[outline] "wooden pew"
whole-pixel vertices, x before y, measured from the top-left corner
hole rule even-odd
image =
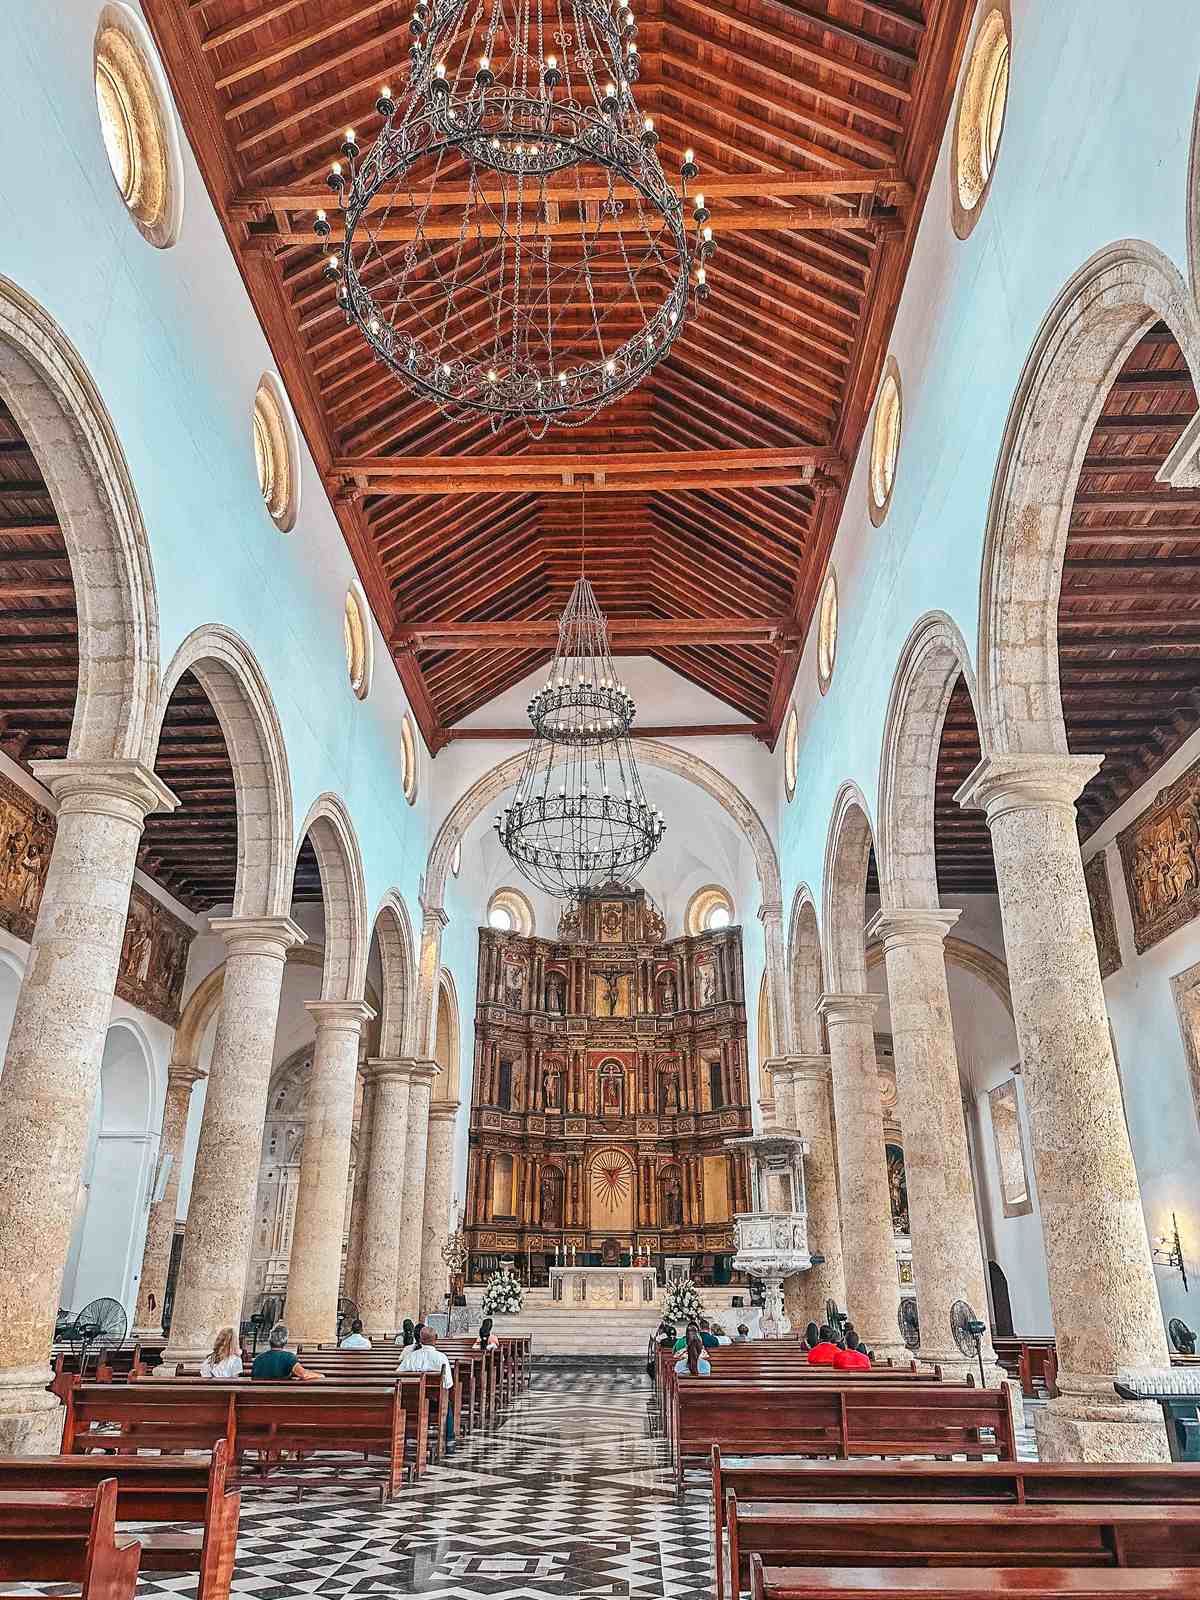
[[[1009,1377],[1019,1382],[1024,1398],[1043,1398],[1056,1394],[1057,1357],[1055,1340],[1051,1337],[1028,1338],[1012,1337],[994,1337],[993,1344],[998,1361]]]
[[[0,1494],[29,1490],[54,1492],[71,1490],[95,1492],[105,1480],[116,1480],[116,1520],[123,1522],[201,1525],[197,1530],[139,1530],[142,1572],[197,1572],[196,1600],[228,1600],[233,1572],[241,1496],[227,1485],[227,1446],[222,1438],[209,1457],[175,1458],[119,1456],[0,1457]]]
[[[1101,1569],[1015,1567],[1005,1568],[846,1568],[766,1568],[757,1556],[751,1563],[751,1600],[1196,1600],[1196,1571],[1185,1568],[1152,1569],[1119,1568]]]
[[[336,1480],[338,1473],[363,1461],[378,1461],[381,1498],[386,1501],[397,1493],[405,1471],[406,1444],[411,1443],[412,1475],[419,1478],[429,1459],[429,1384],[420,1374],[385,1385],[192,1380],[160,1380],[122,1386],[77,1383],[69,1392],[63,1442],[63,1453],[210,1450],[224,1438],[233,1467],[244,1480],[248,1463],[243,1459],[253,1452],[259,1479],[279,1470],[284,1452],[324,1465],[332,1476],[321,1480],[311,1473],[292,1479],[299,1488]]]
[[[1015,1426],[1009,1389],[985,1390],[945,1383],[907,1384],[843,1381],[773,1383],[689,1377],[679,1377],[674,1390],[672,1431],[678,1488],[690,1463],[710,1463],[712,1445],[737,1455],[920,1456],[1016,1459]]]
[[[90,1487],[58,1490],[28,1489],[0,1491],[0,1579],[6,1583],[73,1584],[84,1600],[133,1600],[142,1546],[135,1537],[116,1533],[117,1483],[111,1476]]]
[[[451,1361],[453,1385],[450,1391],[443,1390],[439,1374],[400,1373],[398,1353],[385,1349],[377,1356],[374,1351],[357,1352],[317,1347],[300,1348],[301,1363],[309,1369],[322,1372],[326,1378],[339,1384],[380,1386],[402,1381],[411,1383],[423,1377],[427,1392],[427,1415],[430,1432],[429,1446],[432,1460],[440,1460],[444,1454],[449,1414],[447,1394],[453,1399],[456,1418],[462,1413],[463,1371]]]
[[[727,1496],[726,1519],[730,1593],[749,1581],[748,1557],[755,1553],[772,1566],[950,1565],[1155,1567],[1164,1565],[1200,1567],[1200,1505],[1150,1505],[1103,1502],[1059,1504],[995,1504],[957,1501],[872,1504],[861,1502],[740,1502],[733,1491]]]

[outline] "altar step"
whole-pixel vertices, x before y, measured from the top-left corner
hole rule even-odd
[[[641,1359],[663,1315],[666,1292],[660,1288],[653,1303],[628,1308],[572,1306],[554,1302],[549,1288],[526,1289],[522,1310],[514,1316],[495,1318],[496,1333],[530,1335],[534,1356],[617,1358]],[[732,1299],[739,1294],[748,1299],[745,1289],[700,1289],[700,1297],[706,1313],[718,1319],[730,1332],[740,1320],[755,1321],[745,1310],[731,1307]],[[468,1301],[473,1321],[479,1320],[483,1289],[468,1290]]]

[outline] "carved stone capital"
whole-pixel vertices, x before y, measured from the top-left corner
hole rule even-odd
[[[121,817],[140,823],[149,812],[173,812],[180,803],[178,798],[149,767],[139,761],[68,759],[31,761],[30,768],[34,775],[56,798],[59,815],[91,813]]]
[[[303,928],[289,917],[281,916],[209,918],[209,929],[223,939],[230,954],[259,954],[276,956],[281,960],[285,959],[288,949],[306,943],[307,936]]]
[[[432,1083],[440,1071],[436,1062],[423,1058],[406,1057],[402,1058],[369,1058],[366,1063],[366,1074],[373,1083],[385,1079],[398,1079],[414,1083]]]
[[[826,1053],[801,1053],[790,1058],[794,1080],[829,1082],[831,1075],[831,1057]]]
[[[304,1002],[305,1008],[313,1018],[318,1033],[328,1030],[352,1032],[357,1035],[365,1024],[375,1017],[375,1010],[364,1001],[318,1000]]]
[[[764,925],[771,920],[782,922],[783,907],[781,902],[772,902],[764,901],[759,907],[757,914],[759,919]]]
[[[194,1064],[172,1060],[168,1066],[166,1087],[169,1094],[172,1090],[186,1088],[190,1092],[191,1087],[198,1081],[207,1077],[207,1073]]]
[[[954,798],[961,807],[984,810],[989,826],[999,817],[1013,811],[1059,807],[1074,812],[1075,803],[1086,784],[1099,769],[1104,759],[1103,755],[1063,754],[1022,754],[985,756],[956,792]]]
[[[821,997],[816,1006],[818,1014],[824,1018],[828,1026],[850,1023],[872,1023],[876,1011],[883,997],[877,994],[825,993]]]
[[[961,909],[938,909],[914,910],[879,910],[864,929],[867,942],[878,939],[882,944],[885,955],[891,950],[918,944],[933,944],[942,950],[947,935],[961,915]]]
[[[430,1106],[429,1115],[431,1122],[443,1121],[448,1122],[453,1122],[461,1108],[461,1103],[457,1101],[433,1101]]]

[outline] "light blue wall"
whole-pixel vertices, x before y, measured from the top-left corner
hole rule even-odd
[[[899,363],[904,399],[904,426],[895,488],[887,518],[877,530],[867,515],[865,449],[856,462],[834,552],[840,592],[840,636],[835,676],[827,697],[816,692],[815,635],[807,641],[795,693],[801,724],[799,785],[794,803],[781,805],[781,859],[786,907],[800,883],[821,884],[833,798],[843,780],[859,783],[875,816],[888,697],[902,646],[918,618],[933,609],[951,614],[976,658],[982,549],[990,494],[1010,405],[1040,324],[1066,283],[1092,255],[1115,241],[1134,237],[1158,247],[1187,277],[1188,162],[1200,69],[1196,8],[1182,0],[1130,6],[1125,0],[1013,0],[1011,89],[997,167],[981,219],[968,241],[958,241],[950,224],[950,125],[941,150],[890,348]],[[1158,1231],[1168,1200],[1196,1193],[1200,1140],[1166,974],[1158,970],[1151,985],[1144,964],[1105,985],[1121,1060],[1134,1151],[1151,1231]],[[1177,1281],[1159,1273],[1165,1309],[1196,1321],[1196,1295],[1184,1302]],[[1186,1221],[1194,1249],[1200,1247],[1200,1213]],[[778,790],[783,794],[781,747],[776,753]]]

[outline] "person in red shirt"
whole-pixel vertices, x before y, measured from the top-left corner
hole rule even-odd
[[[837,1351],[832,1363],[836,1370],[870,1370],[872,1365],[869,1356],[853,1333],[848,1333],[846,1347]]]
[[[839,1346],[835,1341],[833,1331],[826,1324],[819,1329],[818,1343],[808,1353],[807,1360],[809,1365],[833,1366],[835,1358],[839,1351]]]

